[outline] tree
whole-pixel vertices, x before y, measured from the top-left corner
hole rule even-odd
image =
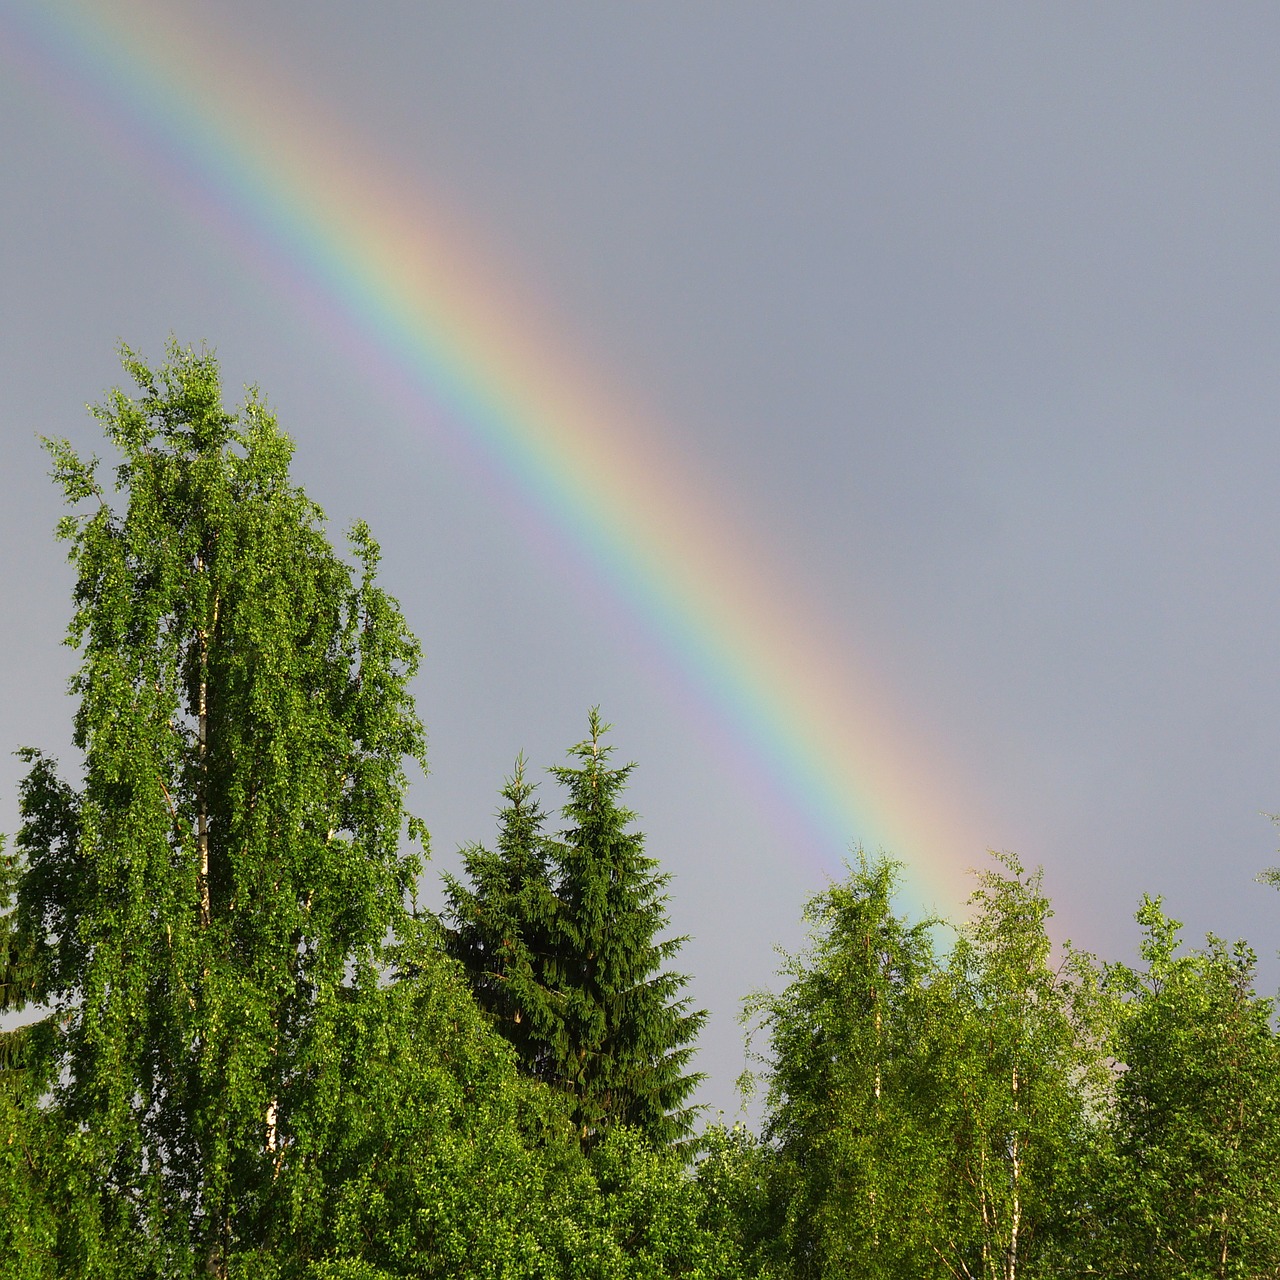
[[[379,549],[363,524],[350,535],[357,570],[332,552],[319,511],[288,479],[292,445],[254,391],[237,415],[223,409],[215,358],[170,344],[168,363],[154,372],[126,348],[122,359],[141,396],[115,391],[95,413],[121,457],[112,491],[65,440],[48,444],[67,502],[92,508],[59,524],[78,572],[68,642],[81,649],[74,739],[85,760],[78,787],[60,780],[53,761],[33,751],[22,792],[17,926],[37,961],[34,1001],[52,1006],[55,1028],[47,1065],[63,1130],[94,1168],[98,1218],[124,1272],[225,1275],[233,1252],[266,1238],[288,1215],[282,1192],[292,1162],[317,1148],[340,1084],[329,1045],[352,993],[375,986],[382,942],[402,921],[419,862],[401,849],[402,831],[422,832],[404,811],[405,760],[424,762],[423,735],[407,690],[419,656],[394,600],[375,583]]]
[[[548,1054],[561,1023],[562,999],[545,985],[552,946],[552,932],[557,906],[551,876],[549,843],[543,830],[545,816],[526,777],[524,756],[520,756],[501,793],[505,803],[498,815],[499,829],[496,851],[474,843],[463,850],[463,861],[470,888],[451,875],[443,876],[453,927],[446,935],[449,951],[461,962],[479,1004],[486,1010],[496,1029],[513,1045],[528,1075],[543,1079],[553,1068]]]
[[[748,1006],[771,1036],[766,1134],[776,1153],[771,1172],[779,1254],[792,1276],[818,1280],[855,1275],[886,1280],[955,1277],[1013,1280],[1019,1275],[1047,1275],[1073,1226],[1080,1153],[1088,1147],[1093,1097],[1105,1082],[1093,967],[1072,951],[1054,968],[1045,925],[1050,910],[1037,874],[1028,875],[1012,855],[979,876],[972,921],[961,928],[947,958],[934,954],[931,918],[914,924],[893,910],[898,864],[861,857],[847,879],[814,898],[806,909],[814,930],[809,951],[787,962],[788,985],[780,995],[760,994]]]
[[[768,1031],[770,1047],[765,1135],[778,1151],[771,1178],[779,1226],[775,1242],[794,1276],[807,1278],[929,1276],[939,1267],[924,1232],[937,1173],[926,1117],[925,998],[938,973],[927,920],[912,924],[892,909],[901,869],[889,859],[871,860],[860,854],[847,879],[811,899],[804,910],[812,929],[809,951],[787,959],[783,972],[791,979],[781,995],[759,992],[748,1001],[745,1014]]]
[[[1242,942],[1231,948],[1211,934],[1204,949],[1178,955],[1180,923],[1165,916],[1160,899],[1145,898],[1136,916],[1144,931],[1141,969],[1112,965],[1109,979],[1126,1000],[1112,1050],[1123,1067],[1117,1076],[1112,1147],[1100,1170],[1096,1262],[1109,1275],[1167,1280],[1192,1275],[1210,1277],[1276,1275],[1280,1270],[1280,1090],[1280,1042],[1271,1024],[1273,1005],[1254,992],[1255,956]]]
[[[0,1277],[31,1278],[53,1274],[56,1252],[57,1222],[47,1194],[47,1126],[38,1109],[39,1095],[50,1083],[38,1069],[40,1049],[50,1030],[48,1018],[0,1031]],[[18,932],[12,908],[19,870],[17,857],[7,853],[0,837],[0,1015],[24,1012],[35,985],[35,969],[29,949]]]
[[[298,1208],[286,1261],[295,1268],[308,1261],[323,1274],[364,1275],[357,1267],[377,1267],[376,1276],[445,1277],[479,1275],[509,1278],[595,1274],[590,1259],[618,1252],[607,1232],[585,1227],[598,1195],[569,1125],[548,1090],[517,1073],[509,1045],[488,1026],[457,967],[443,953],[434,921],[411,922],[390,952],[395,981],[361,991],[334,1032],[330,1049],[343,1083],[329,1123],[307,1159],[295,1169],[289,1190]]]
[[[593,708],[589,717],[590,737],[569,751],[575,763],[551,769],[568,794],[562,813],[567,826],[558,839],[547,838],[521,767],[507,785],[497,853],[473,846],[465,854],[471,888],[450,881],[451,948],[468,970],[478,1001],[519,1052],[522,1069],[568,1097],[583,1145],[590,1148],[613,1126],[632,1126],[660,1143],[687,1137],[694,1117],[686,1101],[701,1077],[685,1071],[706,1012],[692,1011],[680,993],[687,979],[663,968],[685,939],[658,940],[667,923],[664,889],[669,879],[644,852],[642,835],[631,828],[636,816],[619,801],[633,766],[609,767],[610,748],[601,741],[608,728]]]
[[[1071,1253],[1083,1196],[1082,1159],[1098,1138],[1101,1109],[1111,1079],[1105,1056],[1106,1005],[1092,958],[1067,948],[1056,965],[1046,925],[1052,913],[1039,870],[1029,874],[1013,854],[1000,854],[997,867],[978,873],[978,886],[970,900],[973,919],[960,930],[945,972],[930,990],[930,1123],[942,1157],[937,1207],[931,1217],[932,1246],[951,1275],[1003,1280],[1051,1273],[1056,1260]]]

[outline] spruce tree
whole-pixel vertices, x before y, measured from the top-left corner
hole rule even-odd
[[[634,1126],[659,1141],[673,1141],[688,1134],[694,1116],[686,1101],[703,1076],[686,1072],[706,1011],[691,1011],[689,998],[679,996],[687,977],[661,968],[687,939],[658,940],[668,923],[664,890],[670,879],[644,851],[644,836],[632,829],[636,815],[619,802],[634,764],[610,768],[611,748],[601,742],[608,729],[594,707],[589,714],[589,737],[569,751],[576,763],[551,769],[568,794],[562,813],[567,825],[551,848],[558,875],[554,943],[547,984],[563,998],[562,1031],[551,1051],[547,1078],[573,1096],[575,1119],[586,1143],[616,1124]]]
[[[292,1162],[315,1158],[339,1083],[331,1041],[353,997],[375,985],[382,942],[401,922],[419,863],[403,851],[405,759],[424,760],[423,736],[407,690],[419,656],[394,600],[375,584],[378,549],[363,524],[350,535],[357,570],[332,552],[319,511],[288,478],[292,445],[253,391],[237,415],[223,409],[215,358],[171,345],[167,365],[154,372],[126,349],[123,363],[141,391],[136,400],[117,389],[95,413],[122,459],[111,485],[65,441],[48,445],[68,503],[90,506],[59,525],[78,573],[69,642],[81,651],[74,739],[83,756],[83,778],[75,787],[59,778],[53,761],[32,751],[21,797],[23,863],[15,925],[37,963],[32,1000],[51,1006],[56,1033],[45,1064],[56,1084],[52,1111],[91,1182],[101,1250],[86,1242],[65,1269],[150,1274],[226,1274],[233,1254],[263,1239],[279,1213]]]
[[[566,826],[557,839],[542,834],[542,819],[521,772],[508,784],[497,853],[473,847],[465,854],[471,889],[450,882],[451,948],[467,968],[478,1000],[518,1051],[523,1069],[565,1095],[583,1146],[590,1149],[612,1128],[629,1125],[658,1143],[677,1142],[690,1132],[694,1113],[687,1100],[702,1076],[686,1071],[705,1012],[691,1010],[683,975],[663,969],[686,939],[660,939],[667,923],[665,887],[670,879],[644,851],[644,836],[633,828],[635,816],[620,800],[634,764],[611,768],[603,735],[609,731],[594,708],[589,715],[589,737],[569,751],[573,763],[550,770],[568,793],[562,812]]]
[[[563,1001],[545,985],[556,903],[550,877],[548,841],[543,829],[546,816],[535,798],[535,786],[525,777],[526,762],[521,754],[501,793],[505,803],[498,814],[499,834],[494,852],[474,843],[463,850],[463,861],[470,888],[448,873],[444,878],[453,926],[446,934],[448,950],[461,962],[480,1005],[487,1011],[494,1025],[515,1048],[528,1074],[539,1078],[549,1070],[548,1047],[556,1037]]]

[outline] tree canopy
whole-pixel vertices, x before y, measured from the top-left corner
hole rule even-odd
[[[158,369],[123,351],[133,391],[114,390],[95,411],[115,458],[107,467],[59,440],[46,443],[70,512],[58,527],[77,572],[68,641],[77,651],[74,768],[25,746],[18,832],[0,854],[0,1279],[383,1280],[388,1277],[483,1277],[487,1280],[1030,1280],[1103,1275],[1158,1280],[1280,1276],[1280,1047],[1273,1002],[1257,993],[1254,950],[1213,936],[1190,949],[1158,897],[1141,901],[1138,964],[1109,963],[1053,941],[1043,877],[1006,853],[979,870],[965,919],[914,918],[900,906],[898,863],[863,854],[808,904],[809,948],[783,962],[781,987],[747,999],[760,1065],[760,1126],[697,1126],[691,1058],[704,1020],[672,965],[684,939],[666,937],[668,880],[623,799],[634,765],[615,765],[599,713],[551,776],[560,798],[558,823],[542,808],[522,757],[504,787],[495,847],[467,846],[442,919],[415,907],[427,829],[407,808],[410,774],[427,762],[411,691],[420,652],[396,601],[380,584],[378,543],[360,522],[335,551],[319,509],[289,478],[293,446],[255,390],[236,411],[224,407],[215,357],[173,345]]]

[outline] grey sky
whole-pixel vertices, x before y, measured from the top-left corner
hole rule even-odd
[[[929,747],[954,763],[992,827],[974,839],[1044,864],[1064,933],[1111,955],[1130,951],[1136,896],[1158,890],[1192,930],[1246,935],[1270,958],[1280,940],[1280,901],[1251,878],[1277,857],[1265,810],[1280,809],[1276,480],[1280,472],[1279,12],[1271,5],[368,3],[202,0],[189,7],[326,101],[384,162],[433,194],[542,307],[544,324],[714,480]],[[772,975],[774,943],[796,943],[800,901],[822,882],[818,867],[782,841],[673,696],[665,665],[588,576],[531,544],[300,311],[158,184],[145,159],[105,145],[58,89],[0,56],[0,743],[65,747],[69,571],[49,533],[59,513],[34,432],[94,438],[80,406],[117,381],[116,338],[157,356],[166,333],[219,348],[229,389],[258,381],[299,443],[297,473],[339,529],[362,514],[385,543],[385,577],[428,649],[421,690],[434,771],[418,797],[444,865],[462,840],[488,837],[498,784],[521,747],[538,766],[558,760],[598,701],[639,768],[631,795],[655,853],[674,874],[672,911],[697,999],[714,1010],[702,1057],[709,1102],[731,1109],[742,1054],[733,1016],[740,996]],[[16,762],[0,760],[0,829],[14,829]]]

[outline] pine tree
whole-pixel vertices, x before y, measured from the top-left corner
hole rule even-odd
[[[57,1033],[46,1064],[57,1083],[53,1110],[92,1174],[98,1224],[125,1272],[226,1275],[232,1253],[263,1238],[280,1207],[291,1164],[318,1150],[339,1083],[330,1043],[349,1000],[375,984],[382,940],[401,923],[418,860],[401,851],[406,758],[424,761],[423,735],[406,689],[419,657],[394,601],[375,584],[378,549],[363,524],[350,535],[357,572],[330,550],[318,509],[288,479],[292,445],[253,391],[238,415],[223,410],[215,358],[171,345],[167,364],[155,373],[126,349],[123,363],[141,391],[136,400],[117,390],[95,413],[122,458],[112,487],[64,441],[48,445],[68,503],[92,505],[59,525],[79,574],[68,641],[81,650],[74,738],[85,760],[79,787],[60,780],[53,761],[32,751],[23,791],[17,926],[39,964],[33,1000],[52,1006]]]
[[[497,853],[474,847],[465,855],[472,888],[450,883],[451,947],[467,969],[479,1002],[519,1052],[523,1070],[565,1095],[584,1147],[592,1148],[610,1128],[629,1125],[659,1143],[678,1141],[689,1133],[694,1116],[687,1099],[702,1077],[686,1071],[705,1012],[689,1010],[690,1000],[680,994],[688,979],[663,968],[686,939],[658,940],[668,923],[664,890],[669,878],[645,852],[643,836],[631,828],[636,816],[619,802],[633,765],[611,768],[603,736],[608,730],[594,708],[589,717],[590,737],[569,751],[574,763],[550,770],[568,793],[563,812],[566,828],[556,840],[542,835],[542,818],[521,771],[508,784]]]

